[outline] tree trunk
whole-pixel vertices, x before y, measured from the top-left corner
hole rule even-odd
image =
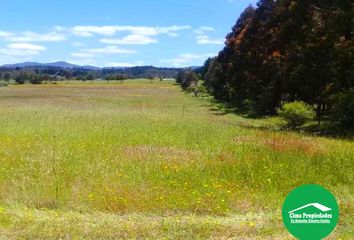
[[[322,116],[322,104],[319,100],[317,107],[317,112],[316,110],[317,114],[318,126],[322,125],[321,124]]]

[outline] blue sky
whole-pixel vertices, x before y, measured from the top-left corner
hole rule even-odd
[[[181,67],[188,66],[201,65],[207,57],[215,55],[222,49],[224,38],[234,24],[242,11],[250,4],[256,5],[256,0],[144,0],[84,0],[30,0],[2,0],[0,23],[0,65],[28,61],[46,62],[65,61],[81,65],[95,65],[100,67],[146,65]]]

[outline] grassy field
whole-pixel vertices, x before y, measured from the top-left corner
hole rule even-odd
[[[275,119],[246,119],[236,115],[223,113],[208,97],[196,98],[184,93],[170,81],[152,83],[142,80],[121,83],[76,82],[42,85],[11,86],[0,88],[0,239],[117,239],[121,238],[174,239],[293,239],[282,226],[281,215],[281,206],[288,192],[301,184],[318,183],[332,191],[338,199],[341,211],[340,224],[330,239],[354,239],[354,141],[316,137],[295,133],[272,131]]]

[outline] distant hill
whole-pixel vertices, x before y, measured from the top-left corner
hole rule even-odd
[[[123,67],[107,67],[103,68],[95,66],[88,65],[84,65],[84,66],[74,64],[63,61],[60,61],[56,62],[49,63],[27,62],[1,65],[0,68],[5,68],[9,69],[22,68],[38,69],[49,68],[73,69],[80,69],[98,71],[105,69],[124,70],[135,69],[140,68],[154,70],[158,69],[162,69],[167,70],[165,69],[176,71],[176,70],[185,69],[190,69],[195,70],[201,68],[201,66],[194,66],[182,68],[173,68],[163,67],[145,66]]]
[[[64,61],[57,61],[59,62],[48,63],[28,62],[19,63],[13,64],[8,64],[0,66],[0,68],[36,68],[51,67],[55,68],[72,69],[78,68],[90,70],[100,70],[101,68],[93,66],[82,66],[69,63],[68,63]]]

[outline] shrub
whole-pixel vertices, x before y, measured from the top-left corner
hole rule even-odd
[[[41,84],[42,82],[42,80],[38,77],[37,78],[36,76],[32,78],[28,81],[32,84]]]
[[[287,103],[283,104],[281,109],[277,111],[280,117],[281,116],[288,124],[288,125],[294,129],[301,126],[307,122],[308,121],[314,119],[315,115],[313,108],[309,105],[303,102],[299,101],[294,101],[296,102]]]
[[[352,89],[347,92],[339,94],[336,95],[333,99],[333,107],[332,120],[335,122],[339,122],[342,126],[350,128],[354,128],[354,89]]]
[[[191,86],[186,89],[187,92],[190,92],[194,94],[194,96],[196,96],[197,98],[198,95],[207,93],[206,87],[202,85],[193,85],[195,86]]]
[[[180,84],[183,89],[186,90],[190,87],[198,84],[198,80],[199,81],[197,76],[196,73],[191,70],[183,70],[179,72],[177,77],[176,82]]]
[[[21,75],[19,77],[18,75],[15,79],[15,82],[18,84],[23,84],[27,81],[26,80],[25,76]]]
[[[0,87],[5,87],[9,85],[9,82],[6,82],[0,81]]]

